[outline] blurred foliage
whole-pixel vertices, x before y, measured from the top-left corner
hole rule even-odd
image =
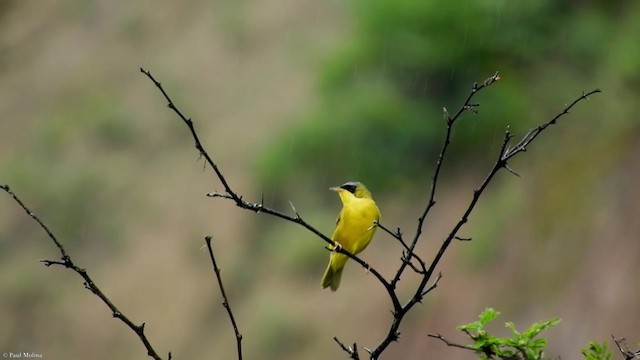
[[[609,360],[612,358],[612,354],[608,347],[607,342],[600,343],[594,342],[590,342],[587,348],[583,349],[582,352],[586,360]]]
[[[117,213],[109,210],[117,206],[112,200],[120,189],[126,185],[126,156],[135,139],[134,122],[119,110],[114,100],[88,91],[82,99],[77,99],[77,103],[52,113],[32,128],[30,137],[37,146],[29,146],[23,149],[26,156],[0,164],[0,170],[9,184],[21,184],[14,190],[31,189],[30,198],[37,198],[38,208],[58,210],[40,214],[67,244],[89,237],[109,239],[105,244],[113,245],[120,235],[119,225],[122,219]],[[90,162],[92,150],[104,150],[109,155],[109,167],[107,172],[103,163]]]
[[[300,117],[299,122],[265,152],[261,175],[266,188],[291,186],[293,181],[303,175],[322,183],[329,177],[334,182],[359,179],[376,189],[389,188],[423,178],[431,168],[441,145],[445,123],[442,119],[442,106],[454,112],[468,93],[473,81],[482,81],[499,69],[504,79],[475,98],[481,104],[479,117],[468,113],[455,132],[450,162],[488,161],[494,155],[485,144],[495,145],[507,124],[517,133],[536,125],[583,89],[597,86],[603,78],[610,91],[628,85],[637,87],[640,79],[639,52],[640,33],[637,29],[640,17],[639,3],[632,1],[609,2],[601,1],[561,2],[547,0],[529,3],[500,0],[466,1],[375,0],[352,3],[354,35],[322,65],[318,105]],[[610,134],[635,123],[631,116],[607,125]],[[612,68],[621,69],[624,78],[610,78]],[[584,122],[600,121],[600,117],[591,114]]]

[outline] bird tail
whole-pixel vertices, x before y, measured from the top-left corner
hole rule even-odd
[[[345,265],[348,258],[344,254],[333,253],[330,258],[330,261],[324,274],[321,283],[322,287],[325,288],[330,287],[331,291],[335,292],[339,287],[341,280],[342,273]]]

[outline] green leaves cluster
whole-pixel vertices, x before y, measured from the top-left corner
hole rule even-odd
[[[478,320],[468,324],[458,327],[459,330],[464,332],[475,342],[472,346],[478,353],[481,359],[491,359],[495,358],[504,359],[521,359],[532,360],[545,359],[543,351],[547,345],[546,339],[542,338],[536,338],[541,332],[559,323],[560,319],[556,318],[540,323],[535,323],[523,332],[518,332],[513,322],[508,322],[504,325],[511,330],[512,334],[510,338],[502,338],[491,335],[483,328],[490,322],[496,319],[501,314],[492,308],[487,308],[480,315]]]
[[[469,336],[475,342],[466,348],[475,350],[480,359],[537,360],[550,359],[544,356],[544,351],[547,345],[547,340],[543,338],[537,338],[540,333],[558,324],[561,320],[557,318],[542,322],[535,323],[523,332],[519,332],[511,321],[504,325],[511,330],[511,336],[502,338],[489,334],[485,327],[489,323],[497,318],[501,314],[492,308],[487,308],[480,315],[478,320],[457,328]],[[590,342],[588,347],[581,351],[586,360],[611,360],[611,353],[605,343]]]
[[[607,343],[590,342],[587,348],[583,349],[582,352],[586,360],[610,360],[612,357],[612,353],[609,351]]]

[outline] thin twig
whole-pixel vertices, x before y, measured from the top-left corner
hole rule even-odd
[[[349,355],[350,359],[356,360],[360,360],[360,359],[357,348],[357,344],[355,342],[352,347],[347,346],[343,343],[336,337],[333,337],[334,340],[341,348],[344,351]]]
[[[437,287],[440,280],[443,276],[441,272],[439,272],[437,277],[433,284],[428,288],[422,292],[421,297],[423,297],[433,290]]]
[[[241,344],[243,337],[239,330],[228,300],[221,277],[219,268],[215,259],[211,243],[212,237],[206,235],[205,240],[211,260],[214,272],[222,295],[223,299],[222,305],[226,310],[230,319],[235,335],[237,347],[237,352],[238,360],[242,360],[242,344]]]
[[[453,343],[449,341],[440,334],[428,334],[428,337],[438,339],[444,342],[447,346],[459,348],[476,352],[478,350],[470,346]]]
[[[512,147],[505,151],[502,157],[504,161],[508,161],[516,155],[527,150],[527,146],[545,130],[550,126],[556,124],[560,118],[568,114],[573,107],[583,100],[587,100],[589,96],[601,92],[601,90],[597,88],[586,93],[582,92],[581,96],[575,99],[572,103],[568,105],[559,113],[546,123],[541,124],[527,132],[519,142]]]
[[[499,72],[496,72],[494,75],[488,78],[480,85],[474,83],[471,90],[463,104],[452,118],[444,107],[444,111],[447,128],[443,144],[440,152],[438,158],[432,179],[431,187],[429,197],[426,206],[418,220],[416,232],[408,250],[409,254],[408,258],[411,258],[417,243],[422,233],[425,219],[430,211],[436,204],[435,198],[439,177],[451,139],[453,127],[457,121],[465,111],[472,110],[476,115],[479,104],[471,104],[471,101],[478,92],[500,80]],[[390,284],[394,287],[400,279],[407,265],[404,261],[400,266],[396,274]]]
[[[623,336],[623,338],[615,338],[613,334],[611,336],[616,345],[621,353],[625,356],[625,360],[627,360],[640,359],[640,349],[639,349],[635,351],[630,350],[627,344],[626,345],[626,340]]]
[[[140,325],[136,325],[114,305],[111,301],[100,289],[94,282],[85,269],[78,267],[65,250],[63,246],[42,220],[26,206],[16,194],[12,191],[8,185],[0,185],[0,187],[14,199],[26,213],[38,223],[48,236],[54,243],[60,252],[61,256],[61,260],[39,260],[47,267],[54,265],[63,266],[72,270],[78,274],[83,278],[85,288],[89,290],[95,295],[100,298],[105,305],[111,310],[113,317],[119,319],[135,332],[147,350],[148,355],[154,359],[160,360],[161,358],[154,349],[147,338],[144,332],[145,328],[145,322]],[[171,359],[171,354],[169,351],[168,358]]]
[[[399,228],[394,232],[389,229],[379,222],[375,222],[375,225],[380,228],[387,233],[397,240],[403,247],[406,251],[403,252],[402,261],[407,263],[416,273],[423,274],[426,272],[426,264],[421,257],[411,250],[404,240],[400,228]],[[410,256],[415,259],[419,262],[421,269],[418,269],[411,261]]]

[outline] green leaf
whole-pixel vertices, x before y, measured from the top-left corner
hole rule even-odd
[[[483,326],[485,325],[499,316],[501,314],[492,308],[487,308],[480,314],[479,319],[480,317],[480,322]]]
[[[608,344],[605,342],[601,343],[593,342],[589,342],[589,345],[581,351],[584,356],[585,360],[610,360],[612,357],[612,353],[608,348]]]

